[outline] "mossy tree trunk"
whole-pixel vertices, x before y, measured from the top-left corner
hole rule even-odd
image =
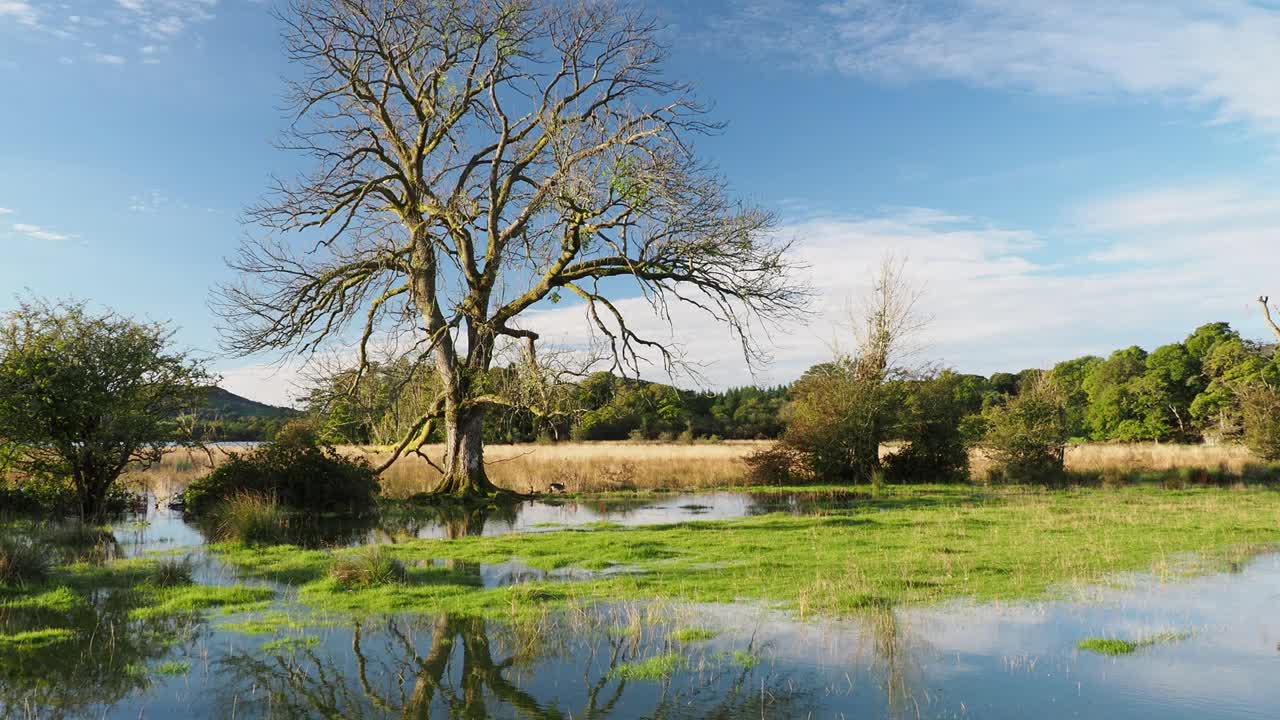
[[[503,491],[488,479],[483,459],[483,411],[473,410],[468,412],[446,415],[445,430],[445,453],[442,479],[433,491],[438,494],[465,497],[482,497],[498,494]]]

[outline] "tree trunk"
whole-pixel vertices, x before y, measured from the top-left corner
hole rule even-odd
[[[443,469],[444,474],[434,493],[462,497],[485,497],[498,494],[503,491],[488,480],[483,460],[483,412],[472,411],[464,415],[450,409],[445,417],[446,443]]]

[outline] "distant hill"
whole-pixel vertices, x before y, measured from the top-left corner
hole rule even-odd
[[[240,396],[220,387],[212,386],[206,389],[208,393],[205,410],[201,414],[204,418],[211,419],[235,420],[249,418],[287,418],[298,414],[297,410],[265,404]]]
[[[212,431],[209,437],[221,441],[259,441],[270,440],[281,426],[291,418],[301,414],[297,410],[269,405],[248,399],[216,386],[206,388],[208,394],[205,407],[198,413],[200,421]]]

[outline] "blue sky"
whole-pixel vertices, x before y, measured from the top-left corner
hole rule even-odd
[[[847,334],[842,319],[886,251],[904,257],[934,319],[926,337],[930,355],[966,371],[1013,370],[1134,343],[1152,346],[1179,338],[1204,321],[1229,320],[1249,335],[1264,337],[1252,298],[1267,291],[1280,297],[1280,189],[1276,164],[1280,125],[1280,3],[1162,0],[954,0],[947,2],[719,0],[649,5],[669,24],[670,75],[693,81],[729,129],[699,145],[742,195],[779,211],[821,294],[810,325],[773,338],[775,363],[753,374],[728,350],[729,337],[694,314],[676,316],[674,335],[694,358],[715,359],[703,372],[710,385],[787,381],[828,354]],[[267,3],[250,0],[0,0],[0,309],[26,288],[39,296],[80,296],[131,314],[175,321],[180,342],[216,356],[218,343],[206,297],[243,235],[239,212],[262,193],[272,175],[291,176],[299,160],[270,146],[281,125],[281,78],[290,74]],[[270,370],[266,358],[215,359],[229,388],[277,403],[288,398],[295,369]],[[587,330],[579,307],[540,310],[533,324],[571,340]]]

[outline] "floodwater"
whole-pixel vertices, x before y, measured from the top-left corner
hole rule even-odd
[[[88,637],[60,647],[32,667],[10,667],[0,651],[0,716],[123,718],[386,718],[398,717],[527,718],[1158,718],[1277,718],[1280,707],[1280,555],[1263,555],[1229,572],[1174,583],[1134,576],[1122,587],[1087,589],[1070,601],[991,605],[953,604],[923,609],[882,610],[848,621],[799,622],[760,607],[616,605],[514,625],[455,616],[314,617],[286,603],[261,612],[162,622],[123,622],[131,634],[114,642],[111,659],[97,649],[105,645]],[[534,531],[599,522],[637,524],[734,517],[766,511],[821,512],[821,499],[719,493],[626,504],[531,504],[496,518],[420,518],[413,527],[343,529],[338,539]],[[235,575],[201,552],[202,535],[177,517],[158,513],[147,523],[117,528],[122,553],[189,552],[199,557],[198,582],[232,582]],[[1076,649],[1085,637],[1109,637],[1138,641],[1166,634],[1174,639],[1111,658]],[[520,568],[473,568],[487,584],[522,581]],[[21,613],[0,614],[0,632],[18,632]],[[244,622],[266,621],[251,635]],[[109,599],[93,612],[113,613]],[[825,498],[841,504],[857,498]]]

